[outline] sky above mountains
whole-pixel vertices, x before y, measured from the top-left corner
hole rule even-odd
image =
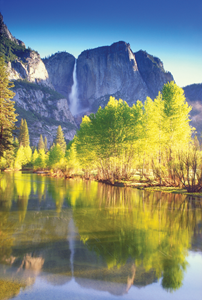
[[[123,41],[130,43],[132,51],[145,50],[150,54],[158,57],[163,61],[165,70],[169,71],[172,73],[177,84],[182,87],[194,83],[202,83],[202,0],[143,0],[139,1],[133,0],[104,0],[100,1],[90,0],[37,0],[33,1],[21,0],[0,0],[0,11],[4,17],[4,21],[8,28],[15,37],[23,41],[26,45],[39,52],[42,57],[48,56],[59,51],[66,51],[72,54],[76,57],[84,50],[112,44],[113,42]]]

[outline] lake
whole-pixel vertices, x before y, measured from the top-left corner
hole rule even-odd
[[[17,172],[0,174],[0,299],[80,299],[184,299],[202,299],[202,199],[190,196],[157,192],[150,192],[131,188],[115,187],[91,181],[83,181],[79,179],[67,180]]]

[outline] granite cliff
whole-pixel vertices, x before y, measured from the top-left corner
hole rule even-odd
[[[79,104],[78,107],[78,112],[83,111],[96,111],[100,105],[103,107],[107,104],[110,95],[123,99],[131,105],[137,101],[138,99],[144,101],[148,95],[153,99],[162,88],[165,83],[174,80],[172,74],[164,70],[163,64],[159,58],[154,57],[146,52],[141,50],[135,53],[131,49],[130,44],[121,41],[111,45],[83,51],[78,57],[77,62],[76,76],[77,80]],[[51,83],[57,91],[68,97],[70,94],[73,82],[73,71],[75,62],[75,58],[71,55],[67,53],[58,53],[43,60],[47,69]]]
[[[19,114],[17,126],[20,124],[20,119],[22,118],[27,120],[30,136],[30,141],[31,145],[37,145],[39,140],[40,134],[47,137],[49,147],[51,145],[56,135],[58,125],[61,125],[63,130],[64,135],[66,140],[72,140],[75,134],[77,128],[73,117],[69,109],[67,101],[62,95],[55,91],[47,87],[45,87],[32,83],[20,80],[15,82],[14,92],[16,93],[14,98],[16,105],[16,112]]]
[[[17,125],[19,125],[21,118],[25,118],[27,121],[29,129],[31,145],[37,145],[40,135],[46,136],[50,147],[56,135],[58,125],[61,125],[65,136],[66,140],[71,140],[75,135],[77,127],[73,117],[69,109],[68,102],[63,93],[57,93],[54,87],[55,83],[54,78],[56,74],[52,71],[50,80],[48,72],[44,63],[37,52],[28,48],[26,48],[24,43],[14,38],[3,21],[3,17],[0,13],[0,41],[1,45],[0,50],[0,55],[4,55],[8,68],[9,79],[13,81],[15,85],[14,90],[15,94],[14,98],[16,110],[19,115]],[[73,56],[73,65],[75,60]]]
[[[2,14],[0,12],[0,35],[5,37],[12,41],[13,42],[18,45],[24,46],[25,48],[25,44],[21,41],[12,36],[12,35],[5,24],[4,23]]]
[[[99,105],[104,106],[108,101],[109,95],[113,95],[126,101],[131,105],[138,100],[144,101],[147,96],[154,98],[162,88],[165,83],[174,80],[172,74],[164,71],[163,64],[159,59],[152,56],[143,51],[135,53],[132,51],[129,44],[121,41],[108,46],[84,51],[79,55],[77,63],[77,76],[79,91],[79,98],[82,107],[90,107],[91,111],[96,111]]]
[[[66,52],[61,52],[53,55],[48,58],[43,59],[50,81],[55,89],[56,90],[67,98],[71,91],[71,90],[73,83],[73,77],[72,77],[75,61],[75,57],[72,55]]]
[[[191,105],[192,106],[192,110],[190,113],[190,114],[192,121],[192,126],[195,127],[197,132],[199,136],[202,131],[202,83],[200,84],[195,84],[189,85],[183,88],[184,90],[186,99],[190,106]]]
[[[148,96],[149,96],[153,99],[157,96],[159,91],[161,91],[164,84],[168,82],[175,80],[170,72],[166,72],[163,66],[163,62],[160,59],[149,54],[145,51],[140,50],[140,51],[134,53],[134,55],[136,59],[139,72],[141,76],[147,87],[148,92]]]
[[[3,21],[3,17],[0,13],[0,41],[1,43],[0,54],[3,54],[8,65],[9,79],[12,80],[21,79],[25,79],[31,82],[47,86],[53,89],[53,87],[49,79],[48,73],[44,64],[39,55],[36,51],[29,49],[31,48],[26,48],[25,44],[21,41],[12,36],[12,35]]]
[[[8,65],[9,79],[14,81],[15,85],[15,94],[16,108],[19,115],[19,120],[26,117],[30,131],[30,137],[33,144],[36,145],[41,133],[47,136],[49,144],[53,141],[56,131],[58,125],[61,124],[67,140],[72,139],[76,131],[76,121],[78,125],[81,121],[81,117],[84,113],[96,112],[100,104],[103,108],[107,103],[110,95],[126,100],[130,106],[138,100],[144,101],[148,96],[154,99],[165,83],[174,80],[171,72],[166,72],[160,59],[151,55],[144,51],[133,52],[129,44],[122,41],[115,43],[111,45],[83,51],[79,56],[77,60],[74,56],[66,52],[57,53],[45,59],[41,59],[39,54],[35,51],[25,47],[24,43],[12,36],[6,25],[4,24],[2,15],[0,13],[0,41],[1,43],[0,54],[3,54]],[[193,120],[192,124],[198,131],[202,131],[202,106],[200,98],[196,92],[196,86],[192,85],[184,88],[188,103],[193,106],[193,110],[191,114]],[[70,95],[74,83],[73,74],[76,62],[76,78],[78,99],[77,116],[73,117],[69,109]]]

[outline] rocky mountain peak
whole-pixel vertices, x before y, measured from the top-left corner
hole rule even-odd
[[[53,55],[48,58],[43,59],[43,61],[47,70],[49,76],[49,80],[50,80],[54,88],[60,93],[66,97],[70,94],[73,82],[73,72],[75,61],[75,57],[72,55],[66,52],[60,52]]]
[[[189,105],[191,105],[192,109],[190,113],[190,114],[192,121],[192,126],[197,129],[196,130],[199,137],[202,130],[202,83],[200,84],[192,84],[187,86],[183,88],[184,90],[186,99]]]
[[[145,82],[149,92],[148,95],[152,98],[156,97],[161,90],[164,84],[168,82],[175,80],[170,72],[166,72],[163,66],[163,62],[160,59],[149,54],[145,51],[141,50],[135,53],[134,53],[139,71],[143,80]]]
[[[141,50],[135,53],[132,50],[130,44],[123,41],[119,41],[111,45],[83,51],[78,57],[77,66],[77,75],[80,103],[85,107],[89,107],[95,110],[101,105],[102,106],[106,105],[110,95],[123,99],[131,105],[138,100],[144,101],[148,95],[152,98],[156,97],[166,82],[174,80],[170,72],[165,72],[161,60]]]
[[[66,52],[59,52],[49,57],[42,60],[37,52],[25,47],[16,39],[12,35],[4,23],[2,14],[0,14],[0,29],[2,44],[0,51],[5,57],[8,64],[9,79],[19,83],[15,90],[16,94],[15,99],[18,110],[22,117],[28,119],[30,128],[35,128],[32,134],[33,145],[37,143],[38,136],[42,133],[47,135],[49,142],[52,142],[52,134],[57,128],[60,122],[62,122],[63,130],[67,139],[73,138],[76,131],[76,126],[68,106],[68,99],[71,104],[69,97],[76,86],[76,94],[75,101],[78,111],[76,112],[96,112],[100,104],[103,108],[108,102],[110,96],[123,99],[131,105],[138,100],[145,101],[146,97],[150,96],[153,100],[166,82],[174,80],[171,73],[165,71],[161,60],[141,50],[135,53],[132,50],[130,44],[124,41],[118,41],[109,46],[104,46],[86,50],[82,52],[76,61],[74,56]]]
[[[0,35],[2,35],[4,37],[9,39],[18,45],[25,46],[25,44],[21,41],[15,38],[8,29],[4,22],[3,17],[3,16],[0,11]]]
[[[79,56],[80,57],[85,57],[86,59],[90,59],[96,55],[100,55],[105,56],[115,53],[124,53],[128,51],[130,51],[130,44],[127,43],[123,41],[118,41],[120,42],[113,43],[112,45],[108,46],[96,47],[98,48],[84,50]]]
[[[36,146],[39,140],[40,134],[47,137],[48,143],[50,146],[56,135],[58,125],[62,126],[64,135],[67,140],[69,140],[73,138],[76,132],[76,124],[68,106],[68,102],[63,93],[61,94],[55,91],[54,86],[49,77],[46,67],[38,52],[25,47],[24,43],[14,38],[4,23],[2,14],[0,14],[0,38],[1,40],[0,55],[3,55],[7,64],[7,68],[9,75],[9,79],[14,81],[14,90],[15,94],[14,98],[16,111],[19,114],[17,126],[20,124],[20,118],[26,119],[29,127],[31,145],[35,145]],[[51,79],[58,78],[59,74],[59,70],[64,62],[64,57],[72,55],[62,54],[63,59],[56,72],[51,78]],[[76,59],[72,56],[73,66]],[[72,71],[66,71],[71,73],[70,77],[72,78],[73,68]],[[54,59],[54,64],[57,59],[55,54]],[[66,66],[64,63],[64,69]]]
[[[137,52],[133,54],[135,55],[137,59],[138,57],[138,62],[139,64],[143,62],[145,62],[145,65],[155,66],[159,68],[164,72],[165,72],[163,65],[163,63],[160,59],[149,54],[146,51],[140,50]]]

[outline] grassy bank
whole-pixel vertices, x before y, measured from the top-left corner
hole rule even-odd
[[[49,171],[45,170],[47,171],[37,171],[36,173],[41,176],[48,176],[67,179],[67,180],[71,178],[71,179],[78,178],[78,177],[84,180],[92,180],[104,183],[110,185],[122,187],[129,187],[144,190],[156,192],[171,193],[178,194],[182,194],[191,196],[202,197],[202,192],[200,193],[194,192],[196,193],[190,193],[185,189],[177,187],[171,187],[155,185],[155,182],[152,183],[145,180],[139,181],[137,179],[129,180],[124,180],[116,181],[112,182],[108,180],[97,180],[96,176],[92,174],[89,175],[89,177],[85,177],[84,175],[80,174],[75,174],[70,176],[64,173],[60,170],[56,171],[58,172]]]

